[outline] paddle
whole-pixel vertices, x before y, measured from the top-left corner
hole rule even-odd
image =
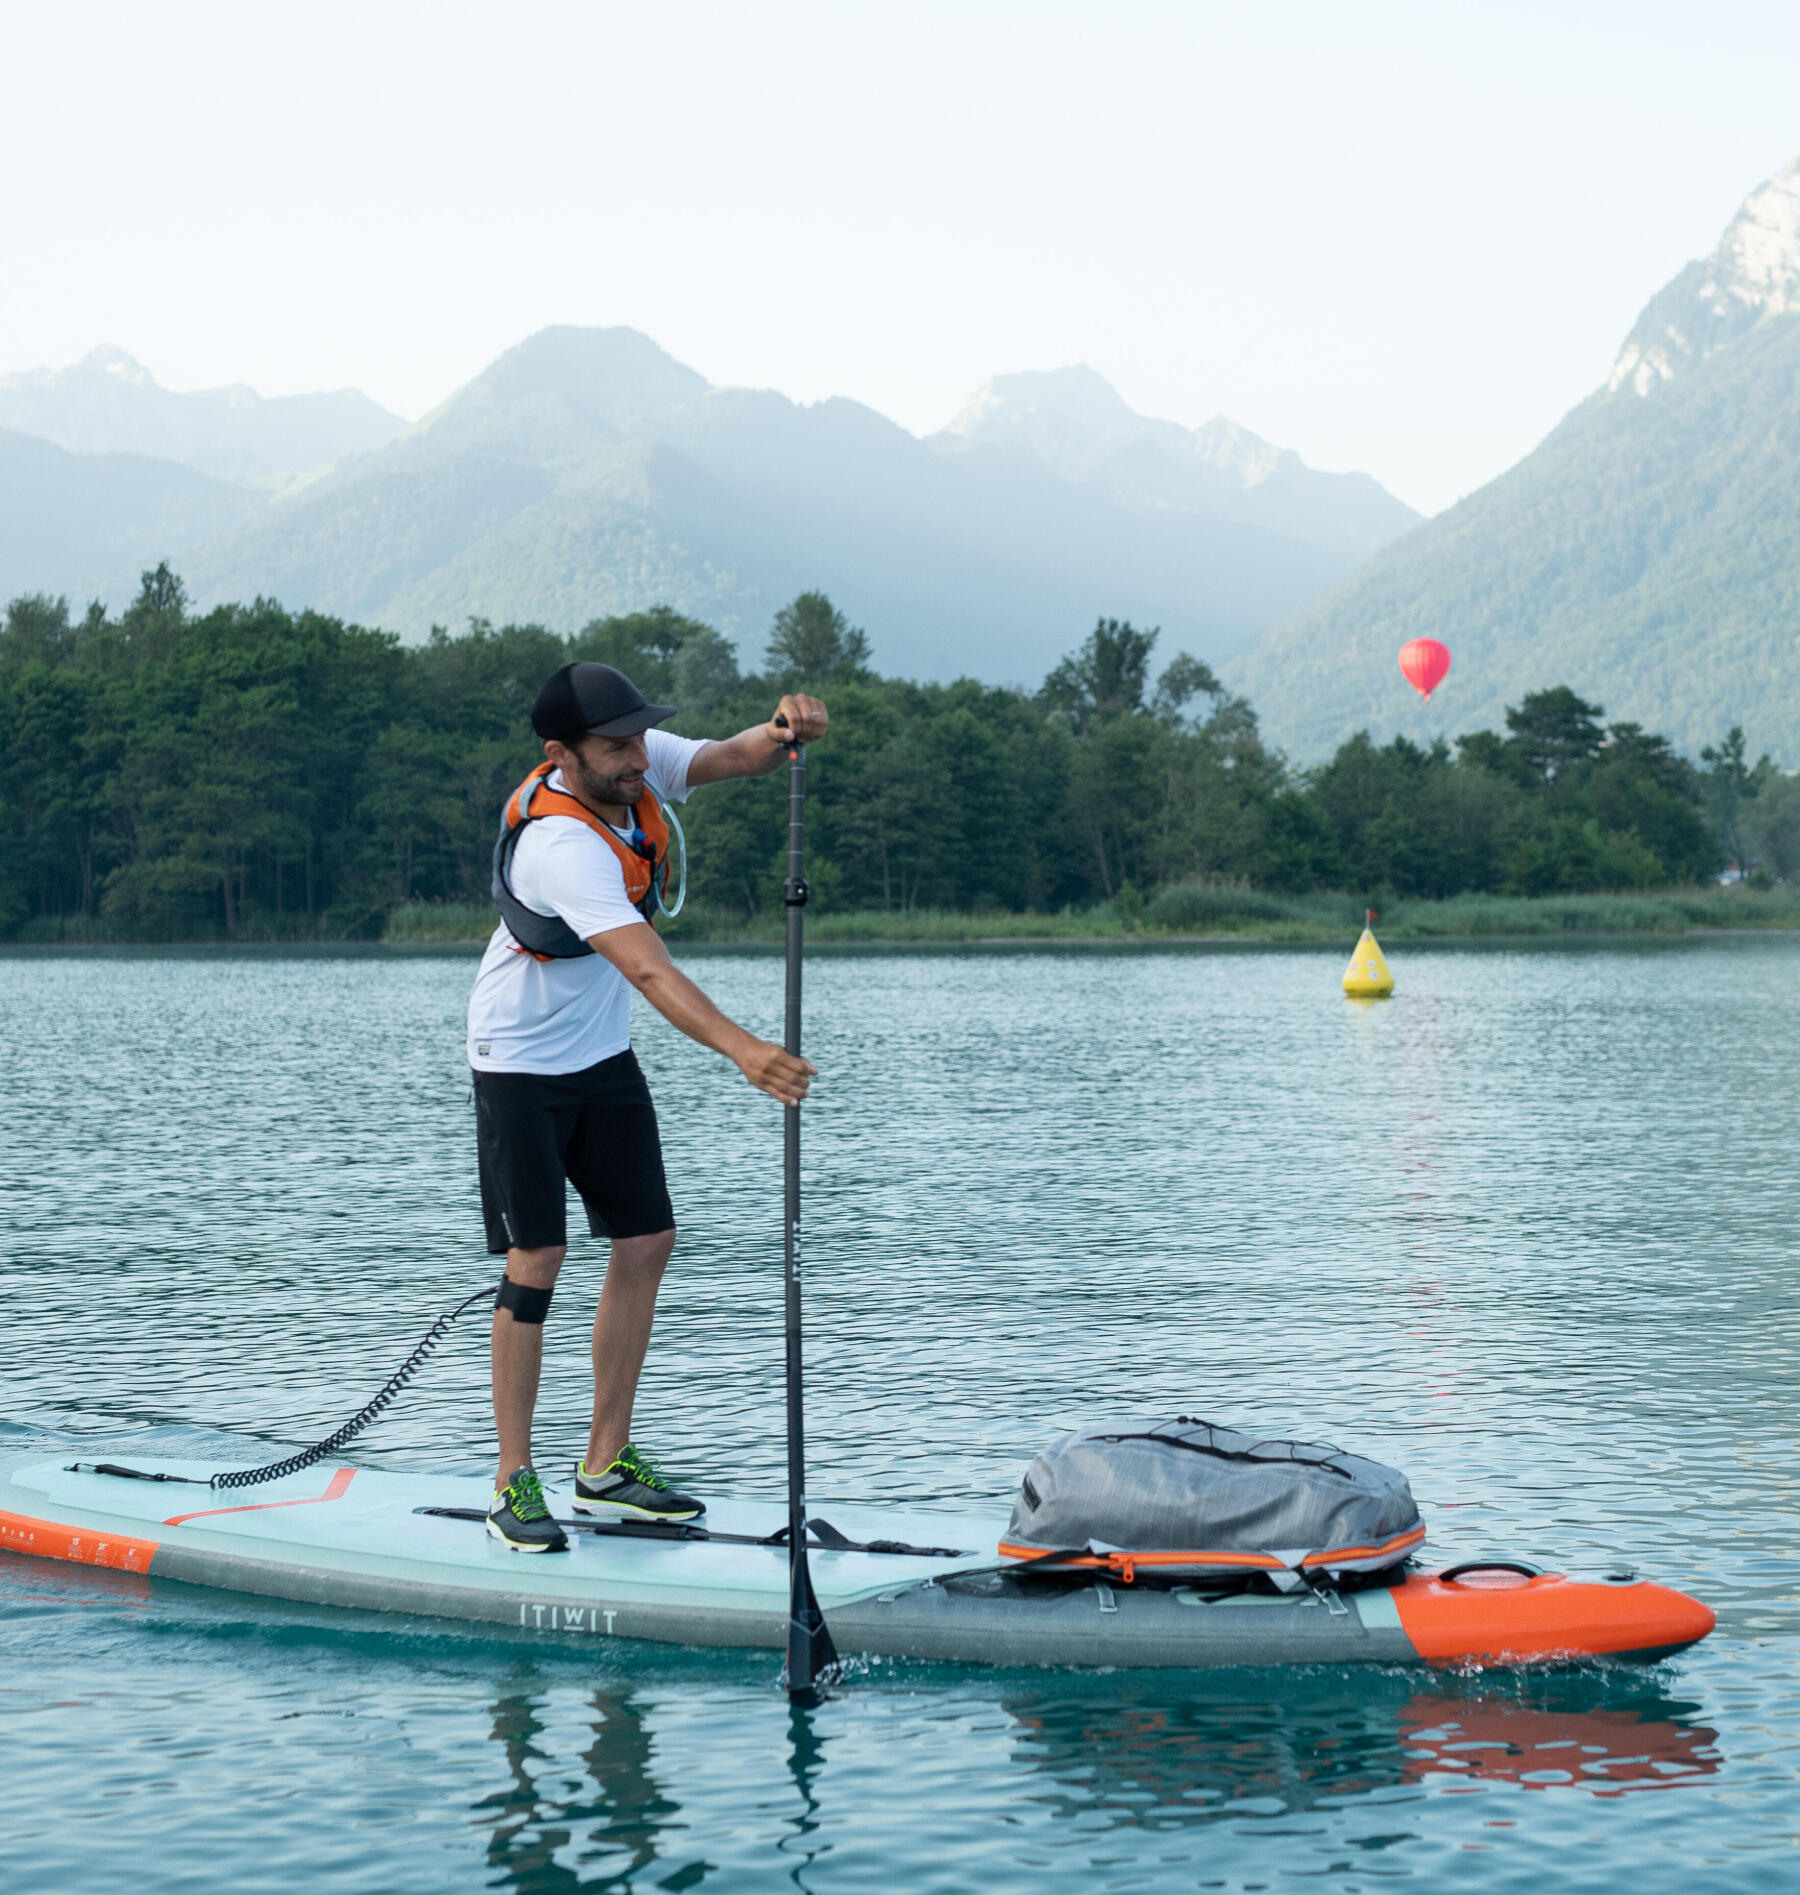
[[[790,1610],[787,1656],[788,1692],[792,1704],[817,1704],[821,1679],[837,1662],[837,1655],[813,1589],[808,1562],[804,1464],[800,1203],[800,1107],[784,1109],[785,1216],[784,1229]],[[804,745],[792,741],[787,745],[789,786],[789,852],[784,894],[786,913],[786,1050],[797,1057],[801,1051],[803,909],[809,894],[803,873],[805,778]],[[776,725],[789,729],[785,718],[777,715]]]

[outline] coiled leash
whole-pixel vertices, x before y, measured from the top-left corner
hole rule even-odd
[[[455,1308],[438,1317],[417,1346],[376,1395],[358,1413],[329,1436],[310,1447],[277,1462],[258,1467],[223,1470],[206,1479],[148,1472],[110,1463],[75,1463],[66,1471],[83,1471],[116,1477],[179,1484],[201,1485],[216,1490],[242,1489],[281,1479],[335,1455],[379,1416],[407,1386],[439,1344],[453,1323],[483,1298],[492,1301],[496,1293],[490,1283],[474,1293]]]

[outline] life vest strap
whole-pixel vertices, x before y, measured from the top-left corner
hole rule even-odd
[[[627,898],[652,927],[661,907],[669,869],[669,823],[653,789],[632,808],[634,837],[624,838],[570,793],[547,786],[554,767],[547,762],[536,767],[506,801],[494,852],[492,893],[519,951],[541,962],[582,957],[595,951],[558,915],[544,915],[520,902],[511,885],[511,868],[520,837],[529,822],[557,815],[579,821],[602,838],[620,859]]]

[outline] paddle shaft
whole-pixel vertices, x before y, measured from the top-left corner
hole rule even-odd
[[[784,1247],[790,1604],[788,1651],[788,1689],[791,1701],[803,1704],[816,1701],[820,1676],[837,1659],[813,1590],[807,1554],[804,1454],[800,1146],[800,1107],[784,1108]],[[786,913],[786,984],[785,1049],[797,1057],[801,1054],[803,912],[808,893],[803,871],[805,783],[804,745],[789,745],[789,846],[784,898]]]

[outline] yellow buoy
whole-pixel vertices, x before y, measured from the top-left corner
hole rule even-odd
[[[1394,979],[1372,929],[1376,911],[1366,910],[1367,923],[1352,955],[1343,977],[1343,990],[1347,995],[1358,998],[1386,997],[1394,992]]]

